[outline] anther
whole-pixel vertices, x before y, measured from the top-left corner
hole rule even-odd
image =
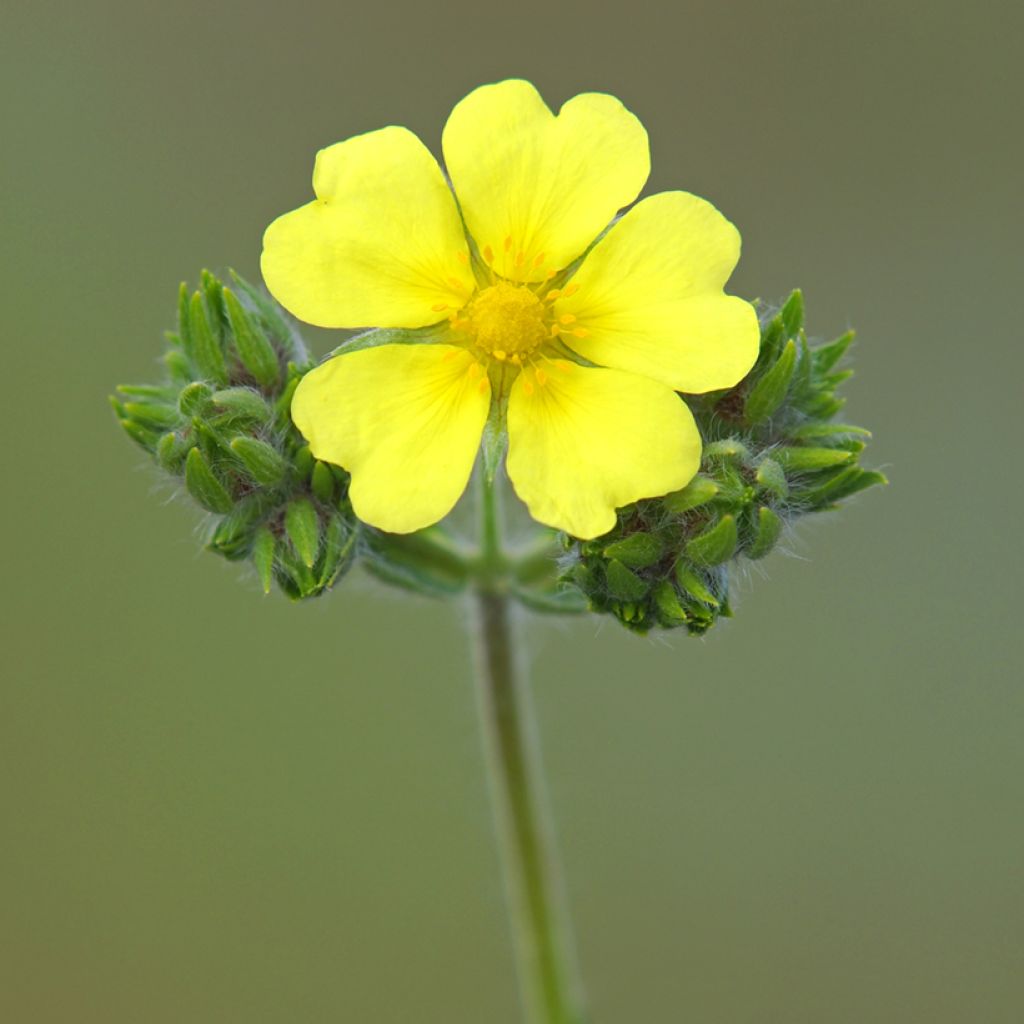
[[[550,302],[556,300],[563,292],[559,289],[555,288],[548,291],[545,296],[545,300]]]
[[[578,284],[570,284],[564,289],[562,293],[564,297],[569,297],[573,295],[580,290]]]
[[[478,390],[481,394],[485,394],[489,388],[489,383],[486,377],[482,377],[478,384]]]
[[[512,246],[513,240],[511,234],[505,238],[503,245],[506,252],[510,250]]]
[[[529,379],[524,376],[522,380],[522,389],[525,396],[530,397],[534,392],[534,385]]]
[[[459,250],[456,252],[456,256],[460,263],[464,265],[468,265],[469,261],[468,255],[464,250]]]
[[[571,314],[564,314],[559,317],[560,324],[568,325],[574,323],[577,319],[575,315]]]
[[[431,310],[435,312],[442,312],[449,308],[448,304],[442,303],[439,303],[432,305]]]
[[[560,326],[556,323],[552,325],[550,331],[550,336],[553,338],[558,336],[561,330]]]
[[[534,266],[538,268],[542,266],[545,260],[546,254],[542,252],[536,256],[533,262]]]
[[[515,260],[515,266],[520,267],[525,263],[526,255],[524,252],[521,251],[516,254]]]
[[[494,349],[491,354],[496,360],[501,361],[505,361],[507,357],[507,353],[504,350]]]
[[[456,291],[461,293],[465,291],[465,286],[463,282],[453,276],[446,279],[446,283]]]
[[[489,264],[494,262],[494,253],[492,247],[486,244],[483,250],[483,254],[485,262]]]
[[[584,328],[574,328],[571,333],[578,338],[584,338],[588,337],[590,332]]]
[[[543,387],[547,382],[548,378],[543,369],[538,368],[535,372],[535,378],[538,386]]]

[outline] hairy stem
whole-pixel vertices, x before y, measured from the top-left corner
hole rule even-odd
[[[553,830],[547,808],[538,738],[528,686],[518,653],[522,643],[516,637],[504,569],[507,563],[502,554],[500,512],[494,485],[483,480],[481,495],[481,557],[474,597],[478,705],[518,962],[519,976],[526,1018],[529,1024],[581,1024],[585,1020],[582,992],[575,966],[570,923],[557,860]]]

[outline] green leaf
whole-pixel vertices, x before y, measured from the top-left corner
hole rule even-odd
[[[712,500],[719,492],[719,487],[717,483],[704,475],[697,475],[682,489],[666,496],[662,501],[664,508],[671,513],[679,514],[701,506]]]
[[[312,503],[308,499],[300,498],[290,502],[285,511],[285,530],[296,552],[306,567],[311,569],[316,561],[320,545],[320,532],[318,516]]]
[[[258,484],[273,487],[281,483],[286,477],[288,470],[288,464],[272,445],[256,438],[241,436],[233,439],[230,443],[230,448],[253,481]]]
[[[717,565],[730,559],[735,552],[738,541],[738,534],[736,521],[733,515],[727,514],[708,530],[690,540],[685,547],[686,555],[695,562],[706,565]]]
[[[252,558],[263,589],[264,594],[269,594],[272,586],[276,540],[274,535],[268,527],[264,526],[258,530],[254,539],[252,551]]]
[[[804,324],[804,301],[801,289],[794,289],[782,307],[780,314],[786,334],[791,338],[797,335]]]
[[[633,602],[641,600],[648,593],[648,584],[628,568],[620,561],[613,559],[606,565],[606,578],[608,589],[611,595],[619,600],[627,602]]]
[[[189,329],[192,341],[193,357],[197,369],[202,376],[219,384],[226,384],[227,377],[223,354],[220,344],[211,327],[201,293],[197,292],[192,297],[189,308]]]
[[[230,289],[224,287],[223,294],[224,302],[239,358],[245,368],[261,386],[268,389],[273,387],[279,379],[280,369],[277,354],[264,332],[253,323],[253,319]]]
[[[744,404],[744,417],[751,423],[759,423],[771,417],[782,404],[786,397],[796,363],[797,348],[794,340],[789,340],[786,345],[781,356],[775,363],[757,382],[749,393]]]
[[[606,558],[618,560],[630,568],[645,568],[652,565],[660,559],[663,553],[663,546],[660,540],[654,535],[644,532],[636,532],[605,547],[603,553]]]
[[[771,509],[765,506],[759,506],[754,525],[754,530],[752,538],[746,546],[745,552],[748,558],[755,560],[762,558],[770,552],[775,545],[781,533],[783,523],[780,517]]]
[[[190,493],[199,504],[210,511],[225,514],[232,509],[233,503],[230,495],[221,482],[217,479],[203,454],[196,446],[189,451],[185,464],[185,484]]]
[[[830,448],[789,446],[777,448],[773,452],[773,456],[786,470],[799,473],[816,471],[846,464],[854,459],[854,454],[843,450]]]

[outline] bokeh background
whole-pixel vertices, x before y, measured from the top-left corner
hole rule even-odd
[[[3,679],[0,696],[0,1019],[17,1024],[516,1023],[517,996],[474,713],[463,607],[398,596],[360,577],[311,607],[265,598],[240,570],[198,550],[194,512],[170,493],[116,426],[104,398],[115,383],[150,379],[180,279],[229,265],[256,277],[263,226],[306,199],[317,148],[390,122],[409,125],[436,150],[449,107],[477,83],[529,76],[553,105],[590,88],[617,93],[647,124],[654,153],[649,192],[681,186],[710,198],[742,228],[745,249],[734,290],[774,299],[802,285],[814,334],[860,329],[848,414],[877,433],[867,463],[887,470],[893,484],[812,525],[744,585],[738,616],[702,640],[629,637],[610,620],[530,621],[527,633],[546,756],[595,1024],[907,1024],[1015,1024],[1024,1018],[1024,709],[1019,638],[1020,218],[1021,5],[1012,3],[828,2],[417,3],[16,2],[2,13],[3,227]]]

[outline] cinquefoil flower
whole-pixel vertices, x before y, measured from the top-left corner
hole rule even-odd
[[[748,302],[722,293],[740,254],[740,234],[710,203],[685,192],[664,192],[641,200],[603,233],[618,212],[636,199],[650,172],[646,129],[615,97],[593,93],[575,96],[554,116],[531,83],[513,80],[477,88],[455,107],[443,132],[443,155],[452,187],[425,146],[407,129],[389,126],[320,150],[312,177],[316,200],[275,220],[265,233],[262,271],[272,294],[300,319],[324,327],[437,328],[402,343],[360,348],[331,358],[302,378],[291,411],[316,456],[350,471],[352,506],[362,520],[387,532],[410,532],[432,524],[449,512],[467,485],[490,412],[508,427],[508,477],[535,519],[586,540],[614,527],[617,507],[681,488],[696,474],[702,442],[689,410],[677,392],[699,393],[734,386],[755,363],[759,339],[757,317]]]

